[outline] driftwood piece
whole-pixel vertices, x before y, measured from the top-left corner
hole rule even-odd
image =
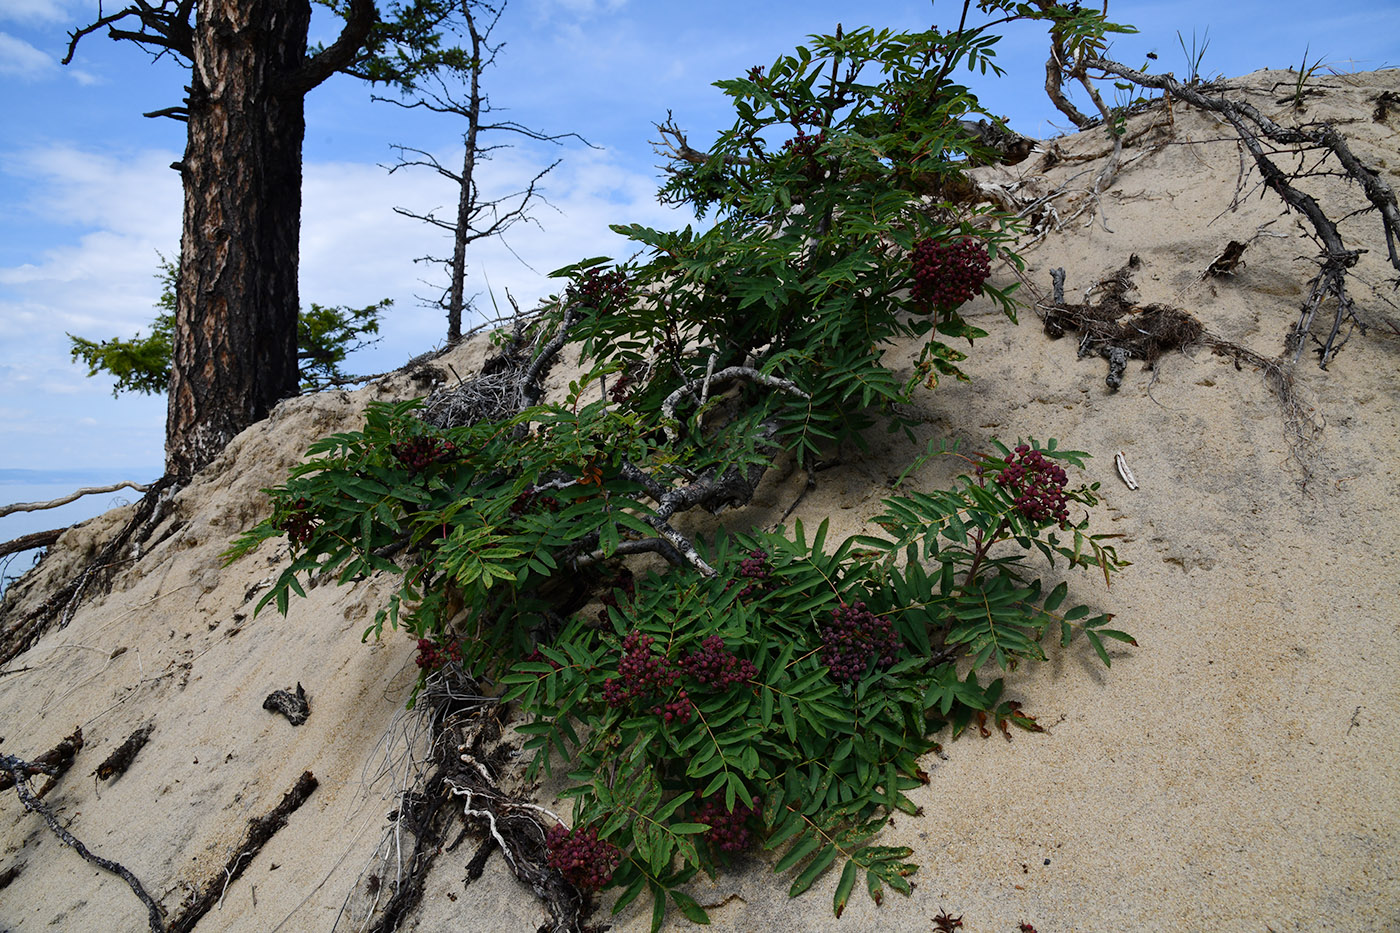
[[[294,694],[286,690],[277,690],[267,696],[263,704],[263,709],[283,714],[294,727],[301,725],[309,718],[310,708],[303,686],[298,681]]]
[[[36,548],[52,546],[67,528],[60,528],[30,533],[0,544],[0,557]]]
[[[125,773],[142,747],[146,744],[154,728],[154,723],[150,722],[135,731],[94,770],[93,775],[102,780],[111,780]]]
[[[123,481],[109,486],[81,488],[68,495],[53,500],[11,504],[0,507],[0,517],[16,512],[45,510],[59,507],[88,495],[114,492],[123,488],[131,488],[143,494],[151,488],[151,484],[139,484],[132,481]]]
[[[34,796],[27,784],[27,775],[34,772],[34,764],[10,755],[0,755],[0,766],[10,775],[13,785],[25,808],[40,815],[51,830],[66,844],[72,848],[85,860],[121,877],[147,909],[149,926],[153,933],[166,933],[162,914],[159,906],[136,877],[122,865],[96,855],[63,827],[50,809]]]
[[[264,846],[286,823],[291,814],[302,805],[319,784],[311,771],[305,771],[272,811],[263,817],[250,819],[248,830],[243,841],[223,867],[201,886],[200,893],[170,924],[169,933],[190,933],[202,918],[219,902],[228,886],[238,879]]]

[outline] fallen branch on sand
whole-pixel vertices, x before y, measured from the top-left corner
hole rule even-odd
[[[150,928],[155,933],[165,933],[160,907],[148,893],[132,872],[120,864],[98,856],[62,827],[52,811],[31,792],[27,783],[27,775],[36,772],[36,765],[10,755],[0,755],[0,765],[12,778],[14,787],[25,808],[40,815],[52,831],[66,844],[75,850],[84,859],[122,878],[147,909]],[[37,772],[49,773],[48,769],[40,765]]]
[[[222,869],[215,873],[202,887],[201,892],[169,926],[170,933],[190,933],[201,919],[221,900],[228,886],[239,877],[273,835],[283,827],[292,813],[302,805],[319,784],[311,771],[306,771],[272,811],[263,817],[250,820],[246,836]]]

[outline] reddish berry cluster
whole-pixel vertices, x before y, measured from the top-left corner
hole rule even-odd
[[[596,829],[592,827],[570,830],[561,825],[556,825],[546,834],[547,864],[562,874],[566,880],[581,891],[594,892],[604,888],[612,879],[613,872],[620,860],[621,854],[616,846],[598,839]]]
[[[756,548],[739,564],[739,578],[748,581],[739,594],[739,599],[760,596],[773,588],[772,571],[768,553]]]
[[[635,377],[630,373],[624,373],[618,374],[609,391],[610,400],[619,405],[626,402],[636,381]]]
[[[1060,466],[1046,459],[1040,451],[1033,450],[1025,443],[1016,447],[1005,468],[997,475],[995,482],[1013,494],[1015,507],[1027,518],[1034,522],[1058,521],[1062,527],[1068,524],[1067,496],[1064,488],[1067,482],[1066,472]]]
[[[318,523],[316,516],[311,510],[312,502],[303,496],[290,506],[290,511],[282,520],[278,528],[284,532],[292,543],[298,545],[303,545],[308,542]]]
[[[652,714],[659,717],[667,723],[676,722],[683,725],[689,721],[693,708],[687,692],[684,688],[680,688],[673,700],[653,705],[650,710]]]
[[[784,142],[782,149],[786,152],[790,152],[802,158],[812,159],[820,147],[825,141],[825,135],[823,131],[813,135],[808,135],[799,126],[795,137]]]
[[[549,512],[557,512],[561,507],[559,502],[555,497],[545,494],[540,490],[532,486],[527,488],[518,495],[512,503],[509,510],[512,515],[517,516],[528,513]]]
[[[977,239],[967,238],[939,243],[930,237],[916,242],[912,257],[912,275],[914,280],[911,290],[911,300],[917,306],[930,311],[940,309],[953,309],[977,295],[991,272],[986,245]]]
[[[416,436],[389,445],[389,450],[398,461],[410,470],[418,472],[435,463],[450,460],[456,457],[458,449],[453,442],[441,438],[429,436]]]
[[[757,811],[737,801],[733,810],[727,809],[723,794],[701,800],[693,816],[693,822],[702,823],[711,827],[706,837],[713,850],[724,855],[742,852],[751,846],[754,838],[749,824]],[[759,800],[755,799],[756,807]]]
[[[572,298],[583,305],[596,309],[604,307],[610,303],[626,301],[630,295],[630,286],[625,272],[620,270],[602,271],[595,269],[588,269],[569,289]]]
[[[622,645],[622,656],[618,663],[618,679],[607,678],[603,686],[604,699],[610,707],[618,708],[626,705],[636,699],[645,698],[668,692],[675,683],[679,675],[665,656],[653,653],[653,637],[634,631],[625,636]]]
[[[889,619],[875,615],[868,610],[865,603],[858,601],[849,605],[843,601],[837,609],[832,610],[832,621],[821,629],[823,662],[829,669],[834,680],[856,682],[862,678],[873,658],[877,669],[884,670],[894,664],[902,642]]]
[[[418,668],[430,671],[439,669],[450,663],[461,664],[462,658],[460,642],[454,641],[441,645],[427,638],[420,638],[417,642],[418,655],[415,660]]]
[[[710,636],[703,640],[699,650],[688,653],[680,662],[680,667],[702,686],[723,690],[735,684],[746,683],[757,678],[757,670],[752,661],[740,658],[725,649],[723,639],[719,636]]]

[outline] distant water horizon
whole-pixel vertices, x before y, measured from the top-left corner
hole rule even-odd
[[[86,487],[100,487],[128,480],[142,484],[153,482],[164,473],[163,465],[139,467],[96,467],[48,469],[0,468],[0,506],[22,503],[51,501]],[[16,512],[0,517],[0,543],[40,531],[68,527],[135,500],[141,494],[128,487],[114,492],[89,495],[54,509]],[[5,591],[12,579],[30,568],[40,549],[33,549],[0,558],[0,594]]]

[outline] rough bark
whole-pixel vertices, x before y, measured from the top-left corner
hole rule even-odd
[[[191,48],[190,94],[184,111],[188,124],[187,149],[180,163],[185,199],[166,440],[167,473],[184,479],[209,463],[240,430],[265,417],[278,401],[298,391],[296,325],[299,303],[297,282],[305,94],[355,56],[375,19],[370,0],[353,0],[341,38],[314,58],[306,57],[311,11],[309,0],[227,0],[198,4]]]
[[[188,143],[180,168],[184,180],[185,202],[167,429],[167,472],[186,478],[209,462],[243,428],[265,417],[278,401],[297,392],[296,321],[304,98],[282,92],[280,80],[302,66],[311,9],[306,2],[244,2],[199,4],[188,110]]]

